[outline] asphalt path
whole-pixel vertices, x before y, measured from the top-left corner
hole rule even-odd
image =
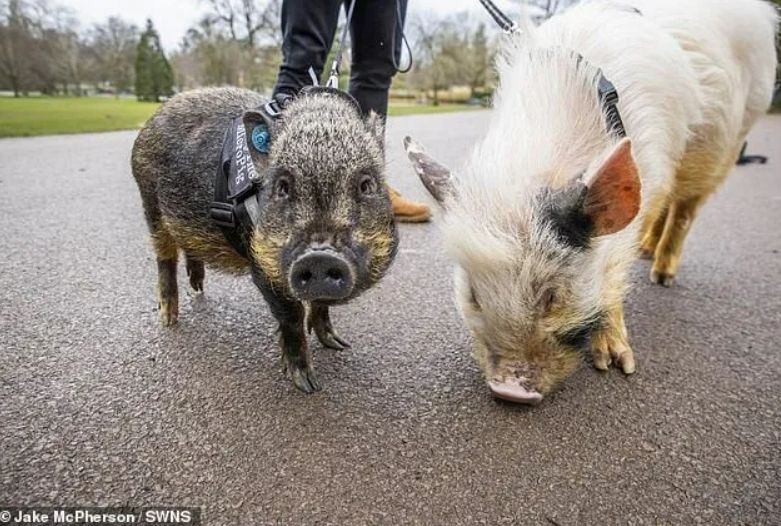
[[[155,294],[156,268],[128,159],[135,132],[2,140],[0,149],[0,504],[69,505],[202,505],[207,525],[300,524],[724,524],[781,524],[781,255],[781,116],[763,118],[751,136],[750,151],[771,155],[769,164],[739,167],[694,224],[676,286],[666,290],[647,282],[648,262],[636,263],[626,312],[639,371],[629,379],[615,370],[602,374],[584,364],[561,390],[533,409],[492,400],[470,355],[469,340],[452,302],[450,267],[434,224],[401,227],[401,250],[391,273],[375,290],[333,314],[335,325],[354,348],[346,351],[325,350],[311,339],[323,392],[309,397],[295,390],[281,373],[272,317],[250,280],[207,272],[204,297],[192,295],[180,272],[181,309],[179,327],[165,330],[158,325]],[[488,123],[488,112],[393,118],[389,125],[389,170],[392,183],[412,198],[426,197],[403,157],[401,137],[409,132],[436,156],[457,167]]]

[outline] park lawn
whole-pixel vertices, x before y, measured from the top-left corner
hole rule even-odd
[[[112,131],[139,128],[149,117],[159,104],[139,102],[133,98],[93,97],[36,97],[22,98],[0,97],[0,137],[26,136]]]
[[[159,105],[154,103],[143,103],[131,98],[95,97],[34,97],[22,98],[0,97],[0,137],[30,136],[98,132],[133,129],[139,128]],[[413,104],[393,103],[389,110],[390,116],[459,111],[479,109],[471,106],[455,104],[445,104],[434,106]]]
[[[483,107],[463,104],[441,104],[436,106],[432,105],[401,103],[391,103],[389,109],[389,116],[401,116],[421,114],[444,113],[464,111],[470,111],[484,109]]]

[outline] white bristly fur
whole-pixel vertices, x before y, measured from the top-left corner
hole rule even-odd
[[[672,191],[677,168],[697,138],[700,147],[716,155],[734,156],[734,146],[769,105],[775,71],[774,34],[778,17],[773,7],[760,0],[600,0],[584,2],[537,28],[526,22],[521,33],[506,39],[498,64],[500,83],[488,132],[456,179],[456,198],[449,201],[443,223],[447,247],[461,267],[456,279],[460,305],[472,329],[498,321],[525,334],[535,318],[532,312],[541,286],[569,266],[568,286],[572,290],[573,324],[622,299],[626,267],[635,259],[640,219],[655,196]],[[642,181],[642,209],[635,221],[621,232],[598,239],[585,254],[575,254],[555,240],[555,235],[539,222],[532,203],[543,187],[561,188],[581,174],[593,172],[618,139],[608,134],[596,90],[597,67],[614,83],[620,95],[619,106]],[[481,314],[470,313],[469,300],[475,291],[484,295]]]

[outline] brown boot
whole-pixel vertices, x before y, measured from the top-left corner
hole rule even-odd
[[[400,222],[420,223],[429,221],[431,216],[431,211],[428,205],[411,201],[405,198],[397,191],[388,185],[386,185],[390,195],[393,210],[396,220]]]

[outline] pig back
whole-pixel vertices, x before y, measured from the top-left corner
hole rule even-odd
[[[170,100],[149,123],[155,128],[159,147],[158,162],[161,168],[157,191],[161,209],[164,215],[186,223],[192,227],[210,231],[219,232],[209,218],[209,207],[214,195],[215,172],[219,163],[225,134],[232,118],[265,102],[263,97],[251,91],[232,88],[213,88],[184,93]]]

